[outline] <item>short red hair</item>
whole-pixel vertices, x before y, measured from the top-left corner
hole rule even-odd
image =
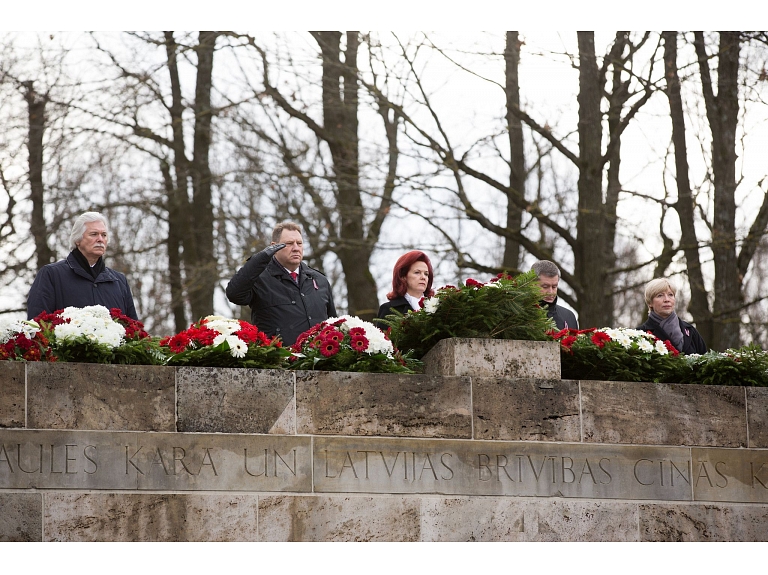
[[[431,298],[434,294],[432,287],[433,279],[433,269],[430,261],[426,254],[420,251],[415,250],[406,253],[399,258],[396,263],[393,270],[393,280],[392,282],[393,290],[387,294],[388,301],[398,297],[403,297],[407,291],[407,282],[406,277],[413,264],[417,262],[422,262],[427,265],[429,277],[424,295]]]

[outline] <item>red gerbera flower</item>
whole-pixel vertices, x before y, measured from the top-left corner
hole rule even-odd
[[[469,286],[479,288],[483,287],[486,284],[477,281],[472,278],[468,278],[465,283],[466,286]]]
[[[366,334],[365,329],[361,327],[354,327],[356,328],[351,328],[349,332],[350,337],[359,336],[365,336]]]
[[[573,344],[577,340],[577,336],[576,336],[571,335],[566,337],[561,340],[561,345],[566,348],[570,350]]]
[[[180,333],[175,335],[170,338],[167,344],[171,351],[175,353],[179,353],[183,352],[190,343],[190,339],[184,331]]]
[[[320,348],[321,354],[326,357],[330,357],[338,353],[339,349],[339,345],[334,341],[330,340],[326,340]]]
[[[350,345],[354,351],[363,352],[368,349],[369,342],[365,336],[360,335],[358,336],[352,336],[350,341]]]
[[[324,342],[332,341],[336,343],[336,344],[340,344],[344,338],[344,334],[340,331],[334,330],[327,333],[324,338]]]

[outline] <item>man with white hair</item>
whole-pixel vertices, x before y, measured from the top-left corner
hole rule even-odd
[[[108,224],[106,218],[98,212],[87,212],[82,214],[75,220],[70,236],[70,246],[72,250],[65,259],[46,265],[39,270],[28,295],[27,308],[28,319],[32,319],[43,311],[52,312],[71,306],[76,307],[84,307],[92,305],[100,305],[110,308],[118,308],[126,315],[134,319],[138,319],[133,300],[125,275],[106,267],[103,259],[108,243]]]

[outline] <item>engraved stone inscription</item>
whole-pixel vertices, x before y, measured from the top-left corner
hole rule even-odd
[[[589,444],[466,441],[458,440],[408,440],[404,439],[316,437],[314,441],[314,471],[315,491],[322,492],[431,493],[466,495],[503,495],[682,500],[692,499],[690,449],[677,447],[593,445]]]
[[[693,485],[694,499],[698,501],[720,501],[768,503],[768,449],[749,449],[695,448],[692,451],[694,472],[693,477]]]
[[[63,431],[12,430],[0,432],[0,488],[79,489],[214,490],[261,491],[311,491],[311,464],[310,437],[226,434],[146,433],[91,431]]]

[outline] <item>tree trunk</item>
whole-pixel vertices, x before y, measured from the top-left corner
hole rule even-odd
[[[337,208],[340,218],[339,241],[335,252],[340,260],[347,284],[349,314],[368,319],[375,317],[378,307],[376,284],[370,272],[369,263],[373,247],[364,232],[364,211],[359,187],[358,122],[358,103],[357,56],[359,41],[358,32],[347,32],[343,64],[341,60],[341,32],[312,32],[320,47],[322,55],[322,94],[324,126],[333,162],[334,178],[337,189]]]
[[[680,82],[677,65],[677,31],[662,32],[664,44],[664,57],[666,84],[666,90],[670,105],[670,114],[672,125],[672,139],[674,148],[677,191],[678,199],[674,207],[679,217],[681,230],[681,247],[686,257],[687,271],[691,293],[691,299],[688,309],[692,315],[698,331],[709,345],[713,344],[712,323],[712,314],[709,308],[708,297],[704,284],[694,219],[695,205],[689,181],[689,168],[687,157],[686,132]]]
[[[47,243],[48,232],[45,220],[44,209],[44,188],[42,176],[43,166],[43,139],[46,119],[45,108],[48,101],[47,95],[41,95],[36,92],[32,81],[23,82],[24,96],[28,105],[29,128],[28,133],[28,160],[30,188],[30,199],[32,203],[32,209],[30,229],[35,241],[37,264],[38,270],[47,264],[52,262],[54,258],[54,253]]]
[[[702,32],[695,32],[695,44],[702,81],[702,86],[712,137],[712,165],[714,177],[714,198],[712,232],[712,247],[715,269],[715,297],[713,309],[714,323],[711,347],[720,350],[740,346],[740,307],[742,302],[741,287],[742,280],[738,272],[736,248],[735,219],[736,204],[735,199],[736,180],[735,173],[735,137],[738,118],[738,78],[740,39],[739,32],[721,32],[718,57],[718,92],[715,97]]]
[[[192,262],[196,261],[196,254],[188,191],[188,161],[186,155],[183,131],[183,107],[177,61],[177,46],[172,31],[165,32],[167,58],[171,87],[171,105],[169,109],[171,118],[173,162],[175,177],[175,184],[171,177],[170,168],[163,173],[167,196],[168,222],[169,227],[167,244],[168,248],[170,283],[175,330],[179,332],[187,328],[188,324],[185,312],[182,270],[182,259],[186,258]]]
[[[212,203],[212,188],[209,156],[211,141],[211,124],[212,120],[211,97],[214,50],[218,32],[200,31],[196,49],[198,61],[194,110],[195,114],[193,150],[191,169],[193,190],[192,213],[195,250],[195,259],[191,264],[185,256],[188,284],[188,290],[193,320],[213,314],[213,298],[215,286],[218,279],[217,264],[214,256],[213,237],[214,218]]]
[[[609,287],[604,245],[606,224],[603,210],[601,140],[602,133],[600,104],[602,94],[600,76],[595,54],[594,36],[593,32],[578,32],[579,63],[579,92],[578,96],[579,112],[578,130],[579,138],[579,158],[577,244],[575,248],[575,275],[578,285],[574,287],[578,294],[581,327],[610,325],[612,318],[612,310],[606,303]]]
[[[522,211],[512,198],[513,193],[525,197],[525,179],[524,142],[523,137],[522,124],[518,116],[512,112],[520,107],[520,95],[518,69],[520,57],[520,43],[517,31],[508,31],[506,35],[505,62],[506,66],[505,70],[507,109],[506,115],[510,150],[510,179],[509,190],[507,194],[507,213],[506,228],[520,234],[522,223]],[[509,270],[519,271],[520,259],[520,242],[510,237],[506,237],[502,267]]]

